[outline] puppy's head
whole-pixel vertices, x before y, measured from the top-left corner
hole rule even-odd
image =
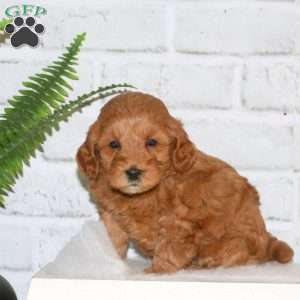
[[[149,95],[138,93],[127,93],[116,97],[109,101],[102,109],[97,121],[90,127],[86,141],[79,149],[77,155],[77,161],[81,170],[92,183],[105,177],[111,188],[126,194],[136,194],[145,192],[157,186],[170,171],[184,171],[190,167],[195,153],[193,144],[189,140],[180,123],[169,114],[164,104],[159,100]]]

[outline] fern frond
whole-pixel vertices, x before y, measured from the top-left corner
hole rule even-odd
[[[77,111],[97,100],[105,97],[123,92],[128,88],[132,88],[132,86],[125,84],[114,85],[103,87],[83,95],[74,100],[67,103],[64,102],[68,95],[69,90],[73,90],[68,80],[74,80],[78,79],[76,71],[73,67],[77,65],[78,60],[77,56],[81,46],[85,38],[85,34],[80,34],[74,40],[66,49],[68,50],[49,66],[45,68],[39,73],[31,77],[23,83],[24,88],[20,90],[17,95],[8,100],[9,106],[4,110],[4,114],[0,115],[0,206],[4,206],[4,197],[10,192],[18,177],[22,175],[24,163],[29,165],[30,158],[34,156],[37,151],[43,151],[42,145],[54,129],[58,130],[59,126],[62,121],[67,121],[70,116]]]
[[[20,137],[18,139],[6,146],[0,154],[0,205],[4,205],[4,198],[11,189],[17,178],[22,173],[23,163],[29,163],[30,157],[35,155],[36,150],[43,151],[41,146],[45,141],[48,135],[52,135],[53,129],[59,130],[59,125],[62,121],[66,121],[76,112],[98,100],[117,94],[122,93],[127,91],[127,88],[134,88],[133,86],[126,84],[118,84],[105,87],[101,87],[89,93],[81,95],[77,99],[64,104],[59,108],[55,110],[45,118],[36,121],[34,125]]]
[[[42,72],[30,77],[28,81],[23,82],[24,89],[19,91],[19,95],[13,97],[7,102],[11,105],[4,110],[4,114],[0,115],[0,149],[8,143],[12,142],[22,135],[24,130],[30,130],[31,126],[38,120],[47,116],[53,109],[58,108],[60,104],[68,95],[67,89],[71,90],[71,86],[66,81],[66,79],[77,79],[76,71],[74,69],[70,69],[70,64],[77,64],[77,55],[84,40],[86,34],[79,34],[74,40],[68,48],[68,51],[60,58],[47,68],[44,68]]]
[[[9,106],[4,109],[4,114],[0,115],[0,150],[1,156],[5,155],[9,151],[10,147],[15,145],[36,123],[50,115],[55,109],[59,108],[61,104],[68,95],[68,90],[72,89],[67,81],[70,79],[78,79],[75,69],[71,66],[76,65],[78,60],[77,57],[81,46],[85,38],[85,33],[78,35],[70,45],[65,53],[61,56],[51,65],[46,68],[42,69],[42,72],[30,77],[28,81],[23,82],[24,89],[21,89],[17,95],[8,100]],[[22,170],[23,162],[28,163],[31,153],[27,150],[32,148],[31,143],[38,148],[38,141],[32,141],[19,147],[14,159],[5,161],[0,158],[0,206],[3,201],[1,195],[5,195],[7,191],[11,188],[11,183],[14,183],[16,178],[22,174]]]
[[[29,164],[30,157],[35,156],[37,150],[43,151],[41,146],[45,141],[48,135],[52,135],[53,129],[58,130],[61,122],[66,121],[76,112],[98,100],[114,95],[122,93],[127,91],[127,88],[135,88],[128,84],[114,84],[109,86],[99,88],[89,93],[81,95],[76,99],[62,105],[46,117],[36,121],[34,125],[20,137],[7,145],[0,153],[0,205],[4,206],[4,198],[11,189],[17,179],[22,173],[23,167],[23,163]]]

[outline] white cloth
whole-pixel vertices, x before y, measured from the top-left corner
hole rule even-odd
[[[174,281],[237,282],[259,282],[290,283],[300,283],[300,265],[291,263],[284,265],[275,262],[259,265],[246,266],[229,268],[220,268],[208,270],[182,270],[173,274],[144,274],[143,269],[150,265],[150,261],[143,258],[128,259],[124,260],[120,259],[115,250],[108,236],[105,228],[102,222],[89,221],[83,227],[82,231],[70,241],[64,249],[59,254],[55,260],[40,271],[35,277],[48,278],[93,279],[104,280],[104,279],[139,280],[170,280]]]

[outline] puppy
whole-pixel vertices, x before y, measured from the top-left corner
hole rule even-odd
[[[170,115],[165,105],[159,99],[143,93],[129,92],[113,98],[103,107],[97,120],[90,128],[86,139],[79,149],[77,155],[77,161],[80,169],[87,178],[90,191],[95,199],[99,212],[114,246],[121,257],[125,259],[129,242],[133,242],[145,256],[152,258],[152,264],[144,271],[149,272],[173,272],[190,266],[202,268],[224,267],[275,260],[281,263],[288,263],[293,258],[293,251],[285,242],[278,240],[267,231],[259,209],[259,197],[255,188],[230,165],[217,158],[208,155],[196,149],[179,121]]]

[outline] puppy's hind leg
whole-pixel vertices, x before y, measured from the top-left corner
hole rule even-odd
[[[252,259],[246,241],[240,238],[236,238],[232,239],[226,239],[219,241],[214,242],[216,243],[211,244],[203,249],[199,253],[198,266],[204,268],[212,268],[221,266],[224,267],[229,267],[237,265],[245,264],[249,263]]]
[[[161,228],[160,229],[157,244],[155,248],[151,267],[146,269],[145,272],[167,273],[174,272],[183,268],[190,266],[197,255],[197,247],[194,242],[194,238],[193,231],[194,233],[193,225],[188,222],[177,219],[173,217],[163,217],[160,221]]]
[[[196,246],[191,243],[173,243],[165,240],[161,242],[155,250],[154,257],[153,255],[152,265],[144,270],[147,273],[170,273],[175,272],[183,268],[190,266],[192,263],[193,259],[196,255]]]

